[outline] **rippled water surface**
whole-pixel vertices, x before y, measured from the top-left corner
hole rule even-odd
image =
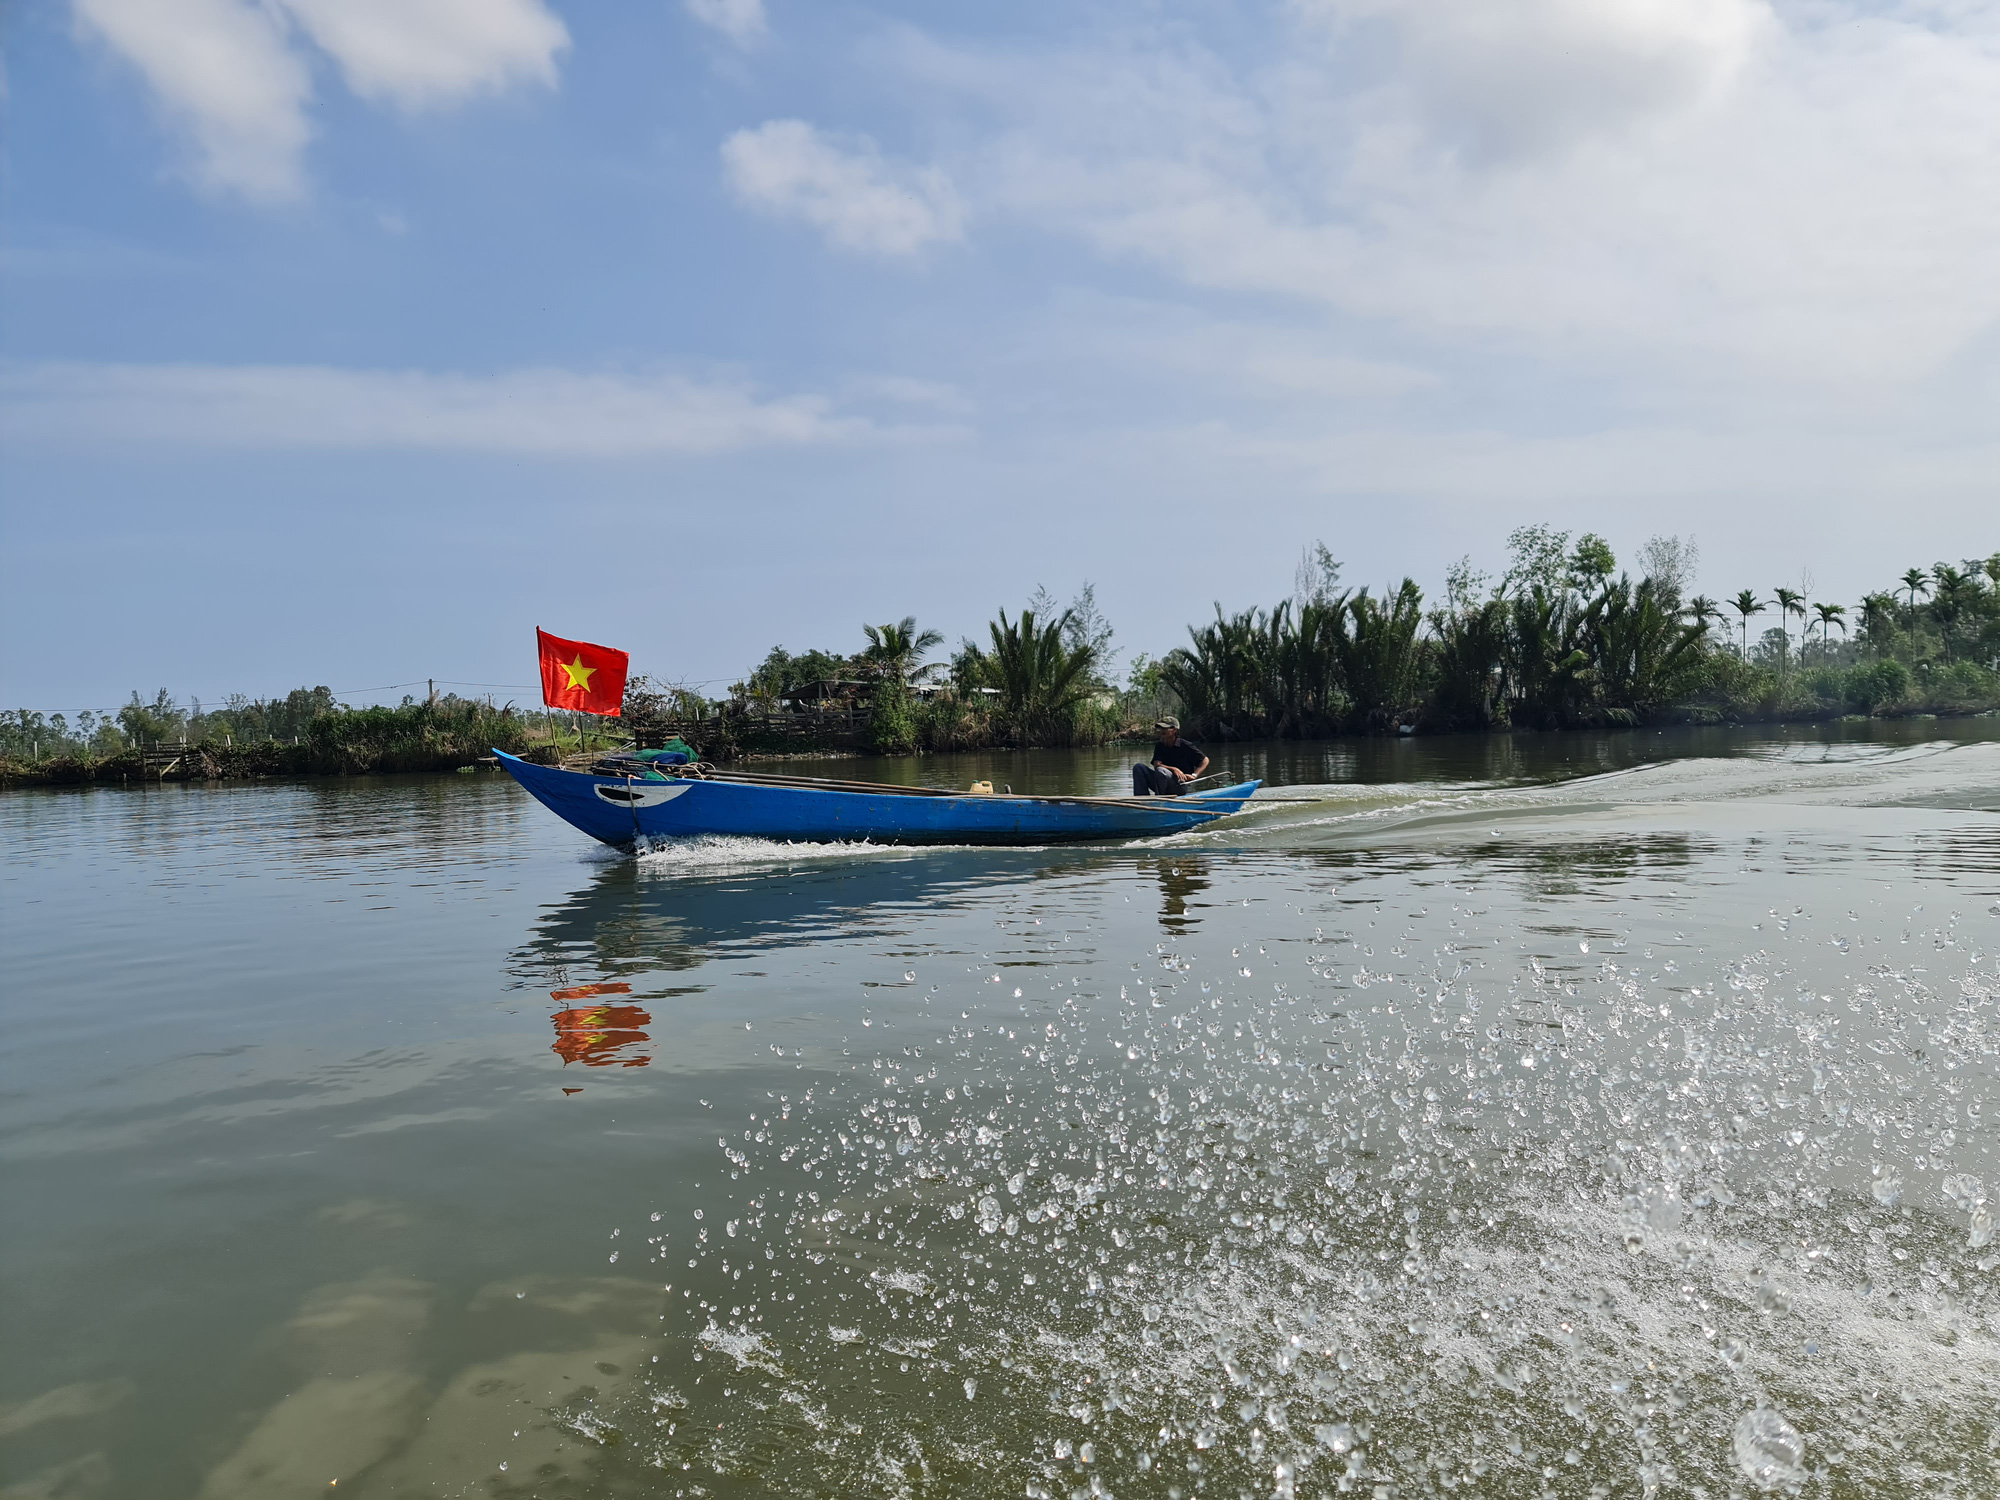
[[[627,861],[597,849],[498,777],[4,794],[5,1029],[0,1031],[0,1494],[51,1497],[859,1495],[1256,1496],[2000,1495],[2000,725],[1989,720],[1785,735],[1636,735],[1235,748],[1217,759],[1274,783],[1245,819],[1180,840],[1101,849],[913,851],[717,843]],[[984,775],[1026,791],[1115,788],[1129,751],[838,766],[946,785]]]

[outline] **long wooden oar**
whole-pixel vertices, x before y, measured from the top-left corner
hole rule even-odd
[[[1205,797],[1198,799],[1175,797],[1118,798],[1073,794],[974,793],[915,785],[874,783],[830,778],[795,777],[776,773],[737,771],[712,771],[703,779],[809,790],[843,791],[863,794],[944,797],[982,796],[992,798],[1135,808],[1139,810],[1218,816],[1234,810],[1236,805],[1250,798]],[[1210,807],[1202,804],[1230,804]]]

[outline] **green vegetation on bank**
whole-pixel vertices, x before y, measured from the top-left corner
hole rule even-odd
[[[1159,685],[1181,703],[1188,732],[1228,738],[1315,737],[1335,733],[1625,726],[1663,721],[1712,723],[1826,718],[1852,713],[1970,712],[2000,705],[2000,556],[1905,573],[1901,602],[1887,591],[1870,595],[1855,609],[1810,598],[1806,588],[1776,587],[1768,600],[1748,590],[1733,600],[1741,636],[1722,630],[1724,606],[1683,592],[1697,562],[1691,542],[1657,537],[1641,551],[1639,577],[1622,572],[1604,539],[1530,526],[1510,537],[1511,566],[1494,585],[1463,560],[1448,571],[1445,600],[1430,610],[1413,580],[1381,594],[1339,587],[1339,566],[1322,546],[1302,563],[1295,597],[1190,628],[1190,645],[1173,650],[1154,667]],[[1749,621],[1774,609],[1776,622],[1753,640]]]
[[[1862,714],[1963,713],[2000,708],[2000,556],[1907,571],[1895,586],[1848,606],[1811,597],[1809,585],[1742,591],[1726,606],[1686,590],[1698,561],[1692,541],[1657,536],[1641,550],[1636,581],[1603,538],[1530,526],[1509,537],[1510,566],[1496,583],[1462,560],[1447,572],[1444,600],[1431,605],[1411,578],[1386,591],[1341,587],[1341,565],[1322,544],[1303,555],[1291,597],[1189,627],[1189,644],[1131,661],[1120,686],[1111,682],[1111,631],[1088,584],[1066,610],[1041,591],[1016,618],[1001,610],[984,643],[966,639],[948,662],[924,663],[936,632],[917,633],[914,620],[865,630],[871,645],[857,654],[776,649],[722,704],[681,693],[676,720],[725,754],[752,748],[788,708],[801,723],[841,702],[868,713],[868,746],[884,752],[1095,743],[1147,734],[1158,713],[1177,713],[1189,735],[1205,739],[1310,738],[1337,735],[1807,720]],[[1770,627],[1753,636],[1751,621],[1770,616]]]
[[[181,710],[163,689],[149,704],[137,695],[117,714],[47,715],[18,710],[0,719],[0,780],[69,783],[135,781],[179,761],[170,774],[193,779],[265,775],[344,774],[453,770],[473,764],[493,747],[526,753],[534,731],[542,731],[542,714],[532,722],[514,708],[448,695],[427,703],[408,699],[399,707],[350,708],[336,703],[327,688],[297,689],[281,701],[236,699],[220,708]]]
[[[1531,526],[1512,534],[1508,570],[1494,583],[1462,560],[1447,572],[1444,599],[1430,604],[1412,579],[1382,592],[1341,586],[1341,565],[1322,544],[1303,555],[1291,597],[1189,627],[1189,642],[1155,658],[1139,653],[1116,682],[1111,630],[1088,583],[1065,608],[1042,589],[1015,616],[1001,609],[982,640],[964,639],[947,660],[927,660],[944,640],[912,619],[865,627],[858,652],[773,650],[722,702],[640,675],[629,683],[623,723],[447,695],[392,707],[348,708],[324,687],[182,709],[165,690],[112,712],[0,714],[0,782],[135,780],[179,759],[171,774],[189,777],[452,770],[472,765],[492,747],[539,756],[618,742],[632,725],[682,731],[711,759],[816,748],[871,749],[881,753],[1092,744],[1148,735],[1155,716],[1175,712],[1191,736],[1208,740],[1825,719],[1844,715],[1955,714],[2000,709],[2000,555],[1912,569],[1852,606],[1813,597],[1810,584],[1743,590],[1725,603],[1686,592],[1698,561],[1691,541],[1657,536],[1639,552],[1636,580],[1601,538]]]
[[[862,629],[868,644],[851,656],[817,648],[796,654],[776,647],[724,702],[710,703],[683,689],[666,689],[637,678],[625,702],[628,719],[673,725],[690,734],[710,758],[789,748],[814,724],[860,722],[855,747],[888,754],[985,748],[1102,744],[1129,731],[1136,715],[1155,711],[1143,692],[1121,691],[1107,680],[1113,632],[1096,603],[1094,587],[1087,583],[1066,608],[1040,589],[1016,617],[1002,609],[982,642],[965,639],[948,662],[924,660],[944,639],[936,630],[919,630],[914,618]]]

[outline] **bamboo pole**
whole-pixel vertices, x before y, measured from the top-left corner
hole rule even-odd
[[[986,800],[1014,800],[1126,807],[1181,813],[1223,813],[1236,810],[1236,805],[1249,801],[1250,797],[1166,797],[1120,798],[1070,794],[971,793],[950,789],[821,778],[794,777],[775,773],[711,771],[705,779],[800,789],[852,792],[872,794],[941,797],[978,796]],[[1212,808],[1204,804],[1226,804]]]

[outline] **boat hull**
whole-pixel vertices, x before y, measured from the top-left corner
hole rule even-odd
[[[660,781],[601,776],[536,765],[496,750],[501,765],[534,797],[570,824],[604,843],[626,849],[655,840],[704,836],[737,836],[809,842],[862,841],[905,844],[1037,844],[1130,838],[1182,832],[1237,809],[1262,783],[1254,781],[1176,799],[1078,799],[977,795],[914,795],[692,779]]]

